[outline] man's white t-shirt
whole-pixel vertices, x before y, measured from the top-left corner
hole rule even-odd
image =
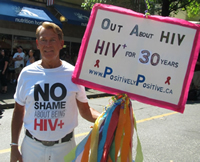
[[[72,75],[74,68],[72,65],[62,60],[62,64],[60,67],[52,69],[46,69],[42,68],[37,64],[41,64],[41,60],[40,60],[30,65],[25,67],[22,71],[19,77],[15,95],[14,96],[15,101],[19,104],[25,106],[26,112],[24,118],[24,125],[26,129],[28,129],[33,136],[41,140],[52,141],[58,140],[62,138],[67,134],[71,132],[78,124],[78,110],[77,106],[76,99],[82,102],[89,102],[86,96],[84,87],[80,85],[74,84],[71,80]]]
[[[14,54],[13,58],[21,57],[24,59],[15,61],[15,68],[16,68],[20,67],[21,63],[24,67],[24,60],[25,56],[24,52],[18,53],[18,52]]]

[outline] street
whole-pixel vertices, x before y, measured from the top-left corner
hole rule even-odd
[[[138,133],[142,147],[144,159],[144,162],[200,162],[200,116],[199,118],[200,110],[200,102],[193,102],[187,103],[184,113],[182,114],[165,109],[149,105],[144,104],[136,101],[132,101],[133,109],[136,119],[137,123],[137,127]],[[10,150],[10,126],[12,116],[13,108],[11,109],[5,109],[4,113],[0,121],[0,136],[1,140],[0,151],[0,162],[9,162]],[[88,133],[91,129],[90,127],[93,123],[88,122],[79,116],[79,126],[75,130],[75,139],[78,144]],[[103,98],[89,99],[90,106],[94,108],[100,112],[102,112],[104,107],[108,105],[110,97],[101,97]],[[135,154],[137,142],[136,135],[136,131],[134,131],[133,144],[133,159],[135,158]],[[22,142],[23,134],[22,132],[20,138],[20,143]]]

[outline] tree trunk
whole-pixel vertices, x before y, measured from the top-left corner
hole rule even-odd
[[[170,3],[169,0],[163,0],[162,9],[162,14],[160,15],[165,16],[169,16],[170,12],[169,11],[169,7]]]

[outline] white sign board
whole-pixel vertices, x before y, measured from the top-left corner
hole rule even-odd
[[[142,14],[134,12],[130,10],[114,6],[100,4],[96,4],[93,9],[90,18],[81,46],[74,74],[72,80],[76,83],[95,89],[103,91],[111,94],[124,93],[128,94],[130,98],[143,102],[181,112],[183,112],[187,96],[188,91],[193,74],[194,68],[199,50],[199,36],[200,28],[196,25],[179,19],[167,18],[159,16],[150,16],[146,17]]]

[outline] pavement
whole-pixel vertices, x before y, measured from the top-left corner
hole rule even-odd
[[[13,97],[15,92],[16,86],[15,84],[10,84],[9,82],[8,86],[8,90],[6,94],[4,94],[0,93],[0,109],[13,108],[14,106],[15,100],[14,102],[14,97]],[[111,94],[109,94],[99,91],[92,89],[86,88],[86,94],[89,99],[94,98],[107,96],[111,96]]]

